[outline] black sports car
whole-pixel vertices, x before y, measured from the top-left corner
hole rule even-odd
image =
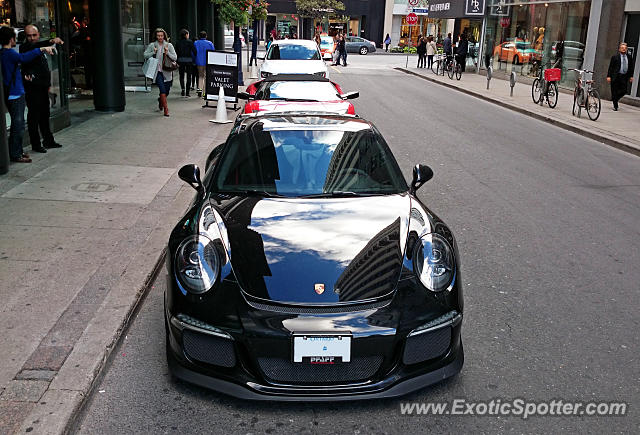
[[[236,397],[271,400],[343,400],[398,396],[452,376],[461,370],[464,358],[461,337],[463,301],[456,242],[449,228],[417,199],[414,191],[434,175],[427,166],[416,165],[410,188],[381,134],[368,121],[345,114],[272,114],[246,116],[235,124],[226,142],[212,151],[203,180],[196,165],[185,165],[178,174],[198,191],[195,201],[170,235],[167,258],[168,284],[165,299],[168,362],[174,376]]]

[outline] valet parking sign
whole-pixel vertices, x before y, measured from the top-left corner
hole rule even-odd
[[[225,101],[236,104],[238,101],[237,97],[238,87],[238,59],[239,53],[220,51],[207,51],[206,79],[205,92],[205,101],[218,101],[219,87],[223,87],[225,96]]]

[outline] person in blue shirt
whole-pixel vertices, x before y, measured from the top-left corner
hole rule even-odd
[[[207,32],[202,30],[199,34],[199,38],[194,44],[196,51],[196,57],[195,62],[197,67],[198,73],[198,97],[202,96],[204,88],[206,61],[206,56],[207,50],[215,50],[214,44],[211,41],[207,40]]]
[[[1,63],[5,96],[5,102],[11,118],[9,141],[9,153],[11,162],[29,163],[32,161],[29,155],[24,153],[22,145],[25,128],[24,112],[26,103],[24,86],[22,81],[20,63],[27,63],[46,53],[53,55],[55,47],[40,47],[24,53],[19,53],[11,48],[16,47],[16,34],[14,28],[7,26],[0,27]]]

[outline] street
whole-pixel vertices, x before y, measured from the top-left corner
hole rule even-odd
[[[73,430],[78,433],[355,433],[496,432],[559,433],[568,431],[605,433],[632,432],[639,427],[640,370],[638,326],[640,265],[640,158],[431,82],[393,70],[391,66],[404,66],[406,57],[388,55],[348,56],[348,67],[331,67],[331,78],[346,91],[360,91],[360,97],[354,101],[356,113],[375,124],[389,144],[408,181],[415,163],[430,165],[436,176],[417,193],[423,201],[452,228],[460,247],[466,308],[462,331],[466,363],[458,376],[403,398],[376,401],[306,404],[242,401],[171,379],[166,365],[163,302],[166,269],[162,269],[102,375]],[[470,402],[523,399],[527,401],[627,402],[627,416],[535,416],[525,419],[516,416],[430,415],[401,415],[400,403],[450,402],[462,398]]]

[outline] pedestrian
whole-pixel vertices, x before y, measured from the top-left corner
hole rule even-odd
[[[468,43],[466,34],[462,33],[459,38],[458,45],[456,51],[456,60],[460,66],[462,72],[465,72],[466,64],[466,58],[468,54]]]
[[[201,97],[205,89],[204,85],[205,79],[207,50],[215,50],[214,44],[207,39],[207,31],[200,31],[198,40],[194,44],[196,51],[196,64],[198,72],[198,96]]]
[[[426,51],[427,53],[427,68],[431,68],[433,64],[433,58],[437,51],[437,47],[435,42],[433,36],[429,35],[427,39]]]
[[[424,68],[426,64],[426,41],[421,34],[419,35],[418,36],[417,43],[417,47],[418,61],[417,68]]]
[[[319,48],[321,44],[321,38],[319,32],[316,31],[316,32],[314,36],[314,40],[316,43]]]
[[[340,37],[338,45],[339,49],[338,65],[340,62],[341,58],[343,62],[343,66],[347,67],[347,58],[346,41],[344,35],[341,34]]]
[[[334,38],[334,47],[332,57],[333,57],[333,61],[332,65],[337,67],[339,60],[339,50],[338,48],[339,44],[339,40],[340,34],[336,34],[338,35],[334,35],[333,40]]]
[[[158,99],[159,105],[159,109],[163,110],[164,116],[169,116],[167,100],[173,80],[173,72],[164,70],[163,65],[165,56],[174,61],[178,59],[173,45],[168,40],[168,36],[165,30],[161,28],[157,28],[154,33],[155,37],[155,41],[148,46],[144,53],[145,59],[155,56],[159,60],[158,64],[158,68],[155,73],[153,81],[158,87],[160,95]]]
[[[272,35],[270,35],[269,39],[266,46],[266,51],[268,51],[270,47],[274,40],[274,36]]]
[[[16,44],[16,34],[14,28],[7,26],[1,26],[0,31],[1,59],[5,104],[10,115],[11,122],[9,138],[9,155],[12,162],[28,163],[32,161],[30,157],[23,149],[25,95],[20,64],[32,61],[46,53],[50,55],[54,53],[53,47],[45,47],[35,48],[25,53],[19,53],[12,49]]]
[[[618,102],[627,92],[628,84],[633,82],[634,67],[635,61],[628,53],[627,43],[621,42],[619,45],[618,53],[611,58],[606,79],[610,84],[614,111],[618,111]]]
[[[385,52],[388,52],[389,46],[391,43],[391,39],[389,34],[387,32],[387,34],[384,41],[385,47]]]
[[[178,57],[177,61],[179,66],[179,78],[181,89],[181,96],[186,97],[190,97],[190,88],[192,81],[193,59],[196,53],[194,43],[189,38],[190,35],[188,30],[182,29],[180,32],[180,38],[176,45],[176,53]],[[185,74],[186,76],[186,91],[185,88]]]
[[[448,57],[452,55],[453,54],[452,47],[452,42],[451,33],[448,33],[446,38],[443,41],[443,50],[445,54]]]
[[[44,153],[51,148],[59,148],[63,146],[55,141],[49,125],[50,109],[49,91],[51,86],[51,74],[46,56],[39,56],[30,62],[23,62],[21,66],[25,95],[26,105],[28,109],[27,120],[28,131],[31,145],[33,151]],[[47,47],[56,44],[63,45],[63,41],[58,37],[48,40],[40,41],[39,29],[34,25],[26,25],[24,31],[27,41],[21,45],[19,51],[24,54],[37,48]],[[42,143],[40,139],[40,132],[42,136]]]

